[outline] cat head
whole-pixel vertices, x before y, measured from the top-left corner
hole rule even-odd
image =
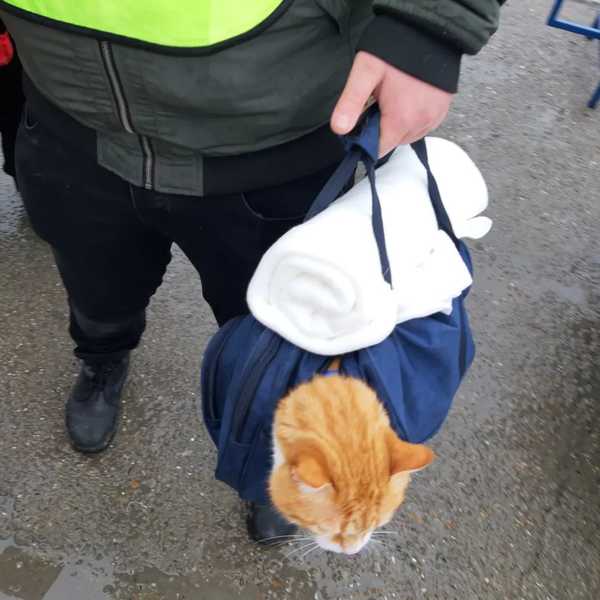
[[[331,377],[318,377],[294,390],[280,402],[276,412],[273,431],[274,463],[269,484],[270,494],[275,507],[291,522],[311,532],[321,547],[336,552],[355,554],[365,546],[376,529],[389,522],[404,499],[411,473],[427,466],[434,458],[433,452],[426,446],[404,442],[392,431],[387,413],[372,389],[359,380],[336,375]]]

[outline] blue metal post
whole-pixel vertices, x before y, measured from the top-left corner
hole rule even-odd
[[[547,25],[585,36],[589,39],[600,39],[600,13],[596,18],[591,26],[583,26],[571,21],[560,19],[559,14],[564,0],[555,0],[555,1],[548,18]],[[588,103],[588,107],[594,109],[600,101],[600,84],[594,94]]]
[[[595,109],[597,105],[600,101],[600,86],[599,84],[594,94],[590,100],[588,104],[588,108]]]
[[[564,0],[555,0],[555,2],[549,16],[547,24],[551,26],[595,39],[600,39],[600,29],[596,26],[599,19],[597,19],[592,26],[586,26],[575,23],[575,22],[559,18],[559,14]]]

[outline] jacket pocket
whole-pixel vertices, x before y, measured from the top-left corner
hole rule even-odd
[[[262,223],[287,223],[292,226],[301,223],[310,205],[306,202],[307,206],[300,207],[292,211],[295,214],[290,214],[290,210],[288,206],[281,206],[285,203],[272,202],[270,206],[265,207],[261,202],[260,206],[253,197],[251,193],[241,193],[241,201],[245,209],[252,218]]]
[[[29,106],[26,103],[23,113],[23,126],[25,130],[29,131],[33,131],[38,127],[39,123],[38,118],[33,115]]]

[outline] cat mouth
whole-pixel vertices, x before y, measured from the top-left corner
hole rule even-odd
[[[350,556],[353,556],[361,552],[367,545],[372,535],[369,533],[362,539],[352,544],[342,544],[334,542],[330,539],[324,536],[319,536],[314,539],[320,547],[328,551],[338,554],[342,554]]]

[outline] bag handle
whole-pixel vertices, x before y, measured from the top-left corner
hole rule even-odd
[[[305,222],[309,220],[324,210],[336,200],[346,184],[353,175],[359,162],[363,161],[370,184],[372,200],[372,226],[378,250],[383,278],[392,287],[391,270],[386,245],[381,205],[376,188],[375,173],[377,166],[386,162],[391,153],[382,159],[378,159],[380,123],[380,112],[377,105],[373,105],[364,114],[354,131],[359,132],[349,134],[342,139],[348,153],[317,196],[306,215]],[[427,173],[428,191],[439,228],[446,232],[457,246],[459,242],[454,232],[450,220],[442,201],[437,183],[430,169],[425,138],[411,145]]]
[[[437,222],[439,228],[447,234],[458,247],[460,242],[454,231],[448,214],[442,200],[437,182],[432,172],[429,164],[427,148],[425,138],[423,138],[410,145],[425,168],[427,175],[429,196],[433,207]]]

